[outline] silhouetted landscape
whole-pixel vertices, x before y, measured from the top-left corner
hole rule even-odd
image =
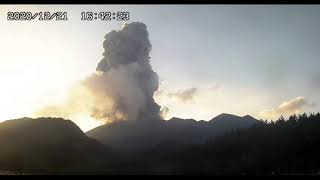
[[[0,124],[0,166],[3,172],[14,172],[18,174],[132,174],[199,174],[228,175],[233,174],[237,175],[246,174],[260,175],[285,174],[319,174],[320,167],[319,163],[320,157],[318,153],[320,149],[320,113],[312,114],[291,115],[288,119],[280,118],[274,122],[259,121],[249,116],[240,117],[227,114],[221,114],[208,122],[185,119],[173,118],[167,121],[161,120],[152,123],[148,121],[137,124],[127,121],[102,126],[90,131],[85,134],[71,121],[58,118],[41,118],[35,119],[25,118],[6,121]]]
[[[239,117],[231,114],[222,114],[209,121],[197,121],[193,119],[188,119],[172,118],[167,121],[163,120],[141,121],[127,121],[117,122],[107,125],[101,126],[87,132],[86,135],[97,140],[106,145],[116,148],[121,151],[139,151],[139,149],[154,148],[160,144],[193,144],[204,143],[208,138],[223,134],[223,133],[234,129],[247,127],[259,121],[250,116]]]
[[[320,175],[320,122],[319,101],[320,78],[319,67],[320,7],[294,6],[215,6],[211,5],[199,6],[140,6],[94,5],[87,7],[82,5],[68,6],[56,5],[51,7],[38,5],[26,6],[0,6],[8,17],[0,19],[1,54],[0,81],[0,175],[59,175],[63,174],[90,175],[137,175],[191,175]],[[59,19],[57,15],[62,15],[65,22],[51,23]],[[31,22],[21,19],[22,15],[29,17]]]
[[[41,118],[37,119],[24,118],[20,119],[6,121],[0,124],[0,142],[1,146],[0,155],[0,163],[1,169],[7,170],[11,170],[19,172],[40,173],[44,172],[48,173],[81,171],[83,168],[84,172],[91,169],[88,167],[97,168],[103,161],[102,160],[104,156],[108,152],[106,148],[95,140],[87,137],[73,122],[66,120],[55,118]]]

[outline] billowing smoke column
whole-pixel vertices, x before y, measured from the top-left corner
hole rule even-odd
[[[146,120],[148,121],[161,119],[160,114],[160,106],[156,104],[153,98],[154,92],[158,89],[159,83],[157,74],[151,69],[149,53],[151,49],[151,45],[148,36],[147,28],[145,24],[137,22],[125,24],[120,31],[112,31],[105,36],[105,40],[103,44],[104,50],[104,57],[99,63],[95,72],[74,86],[64,104],[55,106],[48,106],[35,113],[35,116],[50,116],[68,118],[74,119],[75,117],[90,116],[105,123],[113,122],[121,120],[140,121]]]
[[[103,42],[104,52],[104,57],[98,64],[96,69],[97,73],[93,74],[82,82],[85,87],[90,91],[94,98],[91,109],[91,115],[97,119],[102,120],[107,122],[121,120],[155,120],[160,119],[160,106],[156,104],[153,98],[153,94],[158,88],[159,83],[158,76],[152,69],[149,59],[149,53],[151,49],[151,45],[148,36],[147,28],[145,24],[138,22],[132,22],[123,26],[121,30],[116,31],[114,30],[106,34],[104,44]]]

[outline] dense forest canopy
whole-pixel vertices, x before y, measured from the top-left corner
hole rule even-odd
[[[184,173],[200,173],[227,174],[295,174],[299,173],[306,174],[314,174],[319,173],[320,169],[319,159],[320,161],[320,113],[312,113],[308,115],[305,113],[300,115],[293,115],[286,119],[281,116],[278,120],[269,122],[265,121],[260,121],[249,128],[235,130],[222,136],[212,139],[205,144],[186,147],[175,153],[168,154],[165,163],[169,164],[178,171]],[[150,162],[156,165],[161,164],[156,162]]]
[[[251,174],[256,175],[271,174],[318,174],[320,170],[320,113],[312,113],[308,115],[304,113],[299,115],[293,115],[286,119],[281,116],[278,120],[269,122],[261,120],[247,128],[234,129],[222,135],[210,138],[204,143],[199,144],[172,142],[159,144],[153,148],[138,152],[121,152],[116,150],[88,137],[69,121],[61,123],[59,119],[42,118],[41,120],[23,119],[5,122],[0,124],[1,133],[0,142],[2,149],[0,153],[1,160],[0,164],[3,170],[27,173],[39,173],[88,174],[202,174],[225,175],[236,175]],[[12,138],[17,143],[6,146]],[[56,133],[49,124],[53,125],[61,133]],[[21,129],[23,127],[39,127],[32,131],[27,128]],[[75,157],[77,161],[65,163],[65,160],[71,160]],[[36,135],[41,131],[41,136]],[[92,163],[87,163],[90,158]],[[65,134],[66,138],[60,138]],[[16,151],[11,151],[13,147]]]

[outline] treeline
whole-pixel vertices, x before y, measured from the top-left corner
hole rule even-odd
[[[304,113],[300,115],[293,115],[286,119],[281,117],[275,122],[260,121],[248,128],[234,130],[219,137],[212,138],[202,144],[177,144],[177,142],[165,142],[160,144],[155,148],[138,153],[121,152],[103,145],[87,137],[68,121],[47,119],[39,120],[8,121],[0,126],[0,143],[1,147],[0,154],[0,167],[4,170],[12,170],[20,172],[42,173],[101,174],[202,174],[225,175],[239,175],[248,174],[256,175],[289,174],[319,174],[320,170],[320,113],[308,115]]]
[[[293,115],[286,119],[281,116],[277,121],[273,122],[262,121],[246,129],[235,130],[222,136],[212,139],[206,143],[201,145],[184,145],[178,150],[167,152],[164,154],[159,151],[158,153],[150,152],[145,154],[136,160],[136,166],[133,167],[137,172],[141,171],[145,172],[147,171],[155,173],[195,173],[224,174],[228,175],[237,174],[252,174],[256,175],[273,174],[320,174],[320,113],[312,114],[305,114]]]

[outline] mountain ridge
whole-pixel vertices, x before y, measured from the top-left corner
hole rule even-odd
[[[106,145],[120,149],[144,149],[157,146],[166,142],[181,143],[203,143],[207,140],[232,130],[235,129],[248,127],[259,121],[249,115],[241,117],[234,115],[224,113],[224,114],[219,115],[209,121],[205,121],[201,120],[197,121],[191,118],[185,119],[174,117],[169,120],[162,120],[150,122],[149,123],[136,121],[134,123],[129,121],[125,122],[117,122],[107,125],[103,125],[86,132],[86,135],[97,140]]]
[[[99,170],[105,162],[100,159],[106,155],[109,150],[109,148],[94,139],[87,137],[83,131],[75,124],[71,121],[60,118],[38,118],[34,119],[24,117],[26,118],[7,120],[1,123],[0,124],[0,169],[4,170],[7,169],[19,172],[19,171],[37,173],[53,173],[57,174],[67,172],[87,172]]]

